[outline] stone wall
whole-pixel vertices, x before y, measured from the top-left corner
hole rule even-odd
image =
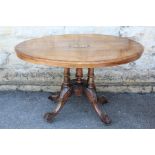
[[[63,68],[50,67],[41,65],[34,65],[30,63],[25,62],[17,58],[14,50],[14,46],[19,43],[25,40],[37,37],[48,35],[60,34],[77,33],[87,33],[107,34],[112,35],[129,37],[143,44],[145,48],[145,51],[143,55],[140,59],[136,61],[125,65],[121,65],[116,67],[111,67],[96,69],[95,73],[96,77],[97,89],[100,91],[125,92],[155,92],[155,27],[133,27],[129,26],[111,27],[88,27],[0,27],[0,90],[22,90],[45,91],[55,91],[59,90],[62,79]],[[75,73],[73,69],[72,75],[73,77]],[[86,70],[84,70],[85,76],[86,74]]]

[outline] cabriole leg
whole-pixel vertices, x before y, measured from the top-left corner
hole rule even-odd
[[[100,106],[102,105],[100,103],[99,105],[98,98],[96,93],[96,89],[94,81],[94,70],[93,68],[89,68],[88,71],[88,76],[87,85],[85,89],[85,94],[88,99],[92,105],[92,106],[100,118],[102,122],[106,123],[104,124],[109,124],[111,123],[111,119],[109,117],[106,113],[107,112],[102,111]]]
[[[46,113],[44,116],[45,120],[48,122],[52,122],[53,119],[59,112],[63,107],[66,102],[71,95],[72,93],[72,85],[70,83],[70,70],[69,68],[65,68],[64,71],[64,79],[61,89],[59,96],[57,97],[57,101],[58,103],[55,109],[51,112]]]

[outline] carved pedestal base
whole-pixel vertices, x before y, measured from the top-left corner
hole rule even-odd
[[[59,112],[63,107],[66,102],[71,95],[74,94],[78,96],[80,96],[83,94],[87,97],[92,106],[101,120],[103,122],[106,124],[110,124],[111,122],[111,120],[106,113],[102,110],[101,109],[102,104],[108,103],[108,101],[104,96],[98,97],[96,91],[96,89],[94,81],[94,70],[93,68],[89,68],[88,71],[88,76],[87,80],[85,80],[81,77],[83,77],[83,72],[82,68],[77,68],[76,71],[76,79],[72,80],[70,80],[70,70],[69,68],[65,68],[64,71],[64,81],[62,85],[60,93],[56,95],[53,95],[49,96],[49,100],[50,99],[53,101],[57,102],[56,108],[51,112],[46,113],[44,116],[44,117],[48,122],[52,122],[53,119]]]

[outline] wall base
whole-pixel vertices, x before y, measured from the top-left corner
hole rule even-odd
[[[109,85],[111,86],[103,86],[97,85],[97,91],[100,92],[114,92],[118,93],[118,92],[122,93],[126,92],[131,93],[154,93],[155,91],[155,86],[115,86],[117,85],[113,86]],[[53,86],[45,85],[47,86],[31,85],[0,85],[0,91],[12,91],[16,90],[27,91],[36,91],[53,92],[58,92],[60,90],[60,86]]]

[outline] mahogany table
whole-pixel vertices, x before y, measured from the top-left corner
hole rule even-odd
[[[105,111],[101,110],[101,105],[109,101],[103,96],[97,96],[96,89],[94,79],[94,68],[100,67],[113,66],[128,63],[137,59],[142,55],[144,49],[142,45],[134,41],[127,38],[106,35],[92,34],[69,34],[67,35],[60,35],[50,36],[28,40],[21,43],[16,46],[15,49],[18,57],[26,61],[37,64],[43,64],[51,66],[64,67],[64,79],[62,84],[60,93],[57,95],[50,95],[49,99],[56,101],[57,105],[55,109],[51,112],[45,113],[44,117],[48,122],[52,122],[53,119],[59,112],[61,110],[68,99],[73,93],[78,96],[85,95],[100,118],[102,122],[106,124],[110,124],[111,120]],[[70,81],[70,68],[76,68],[76,78]],[[88,75],[87,79],[83,79],[83,68],[88,68]]]

